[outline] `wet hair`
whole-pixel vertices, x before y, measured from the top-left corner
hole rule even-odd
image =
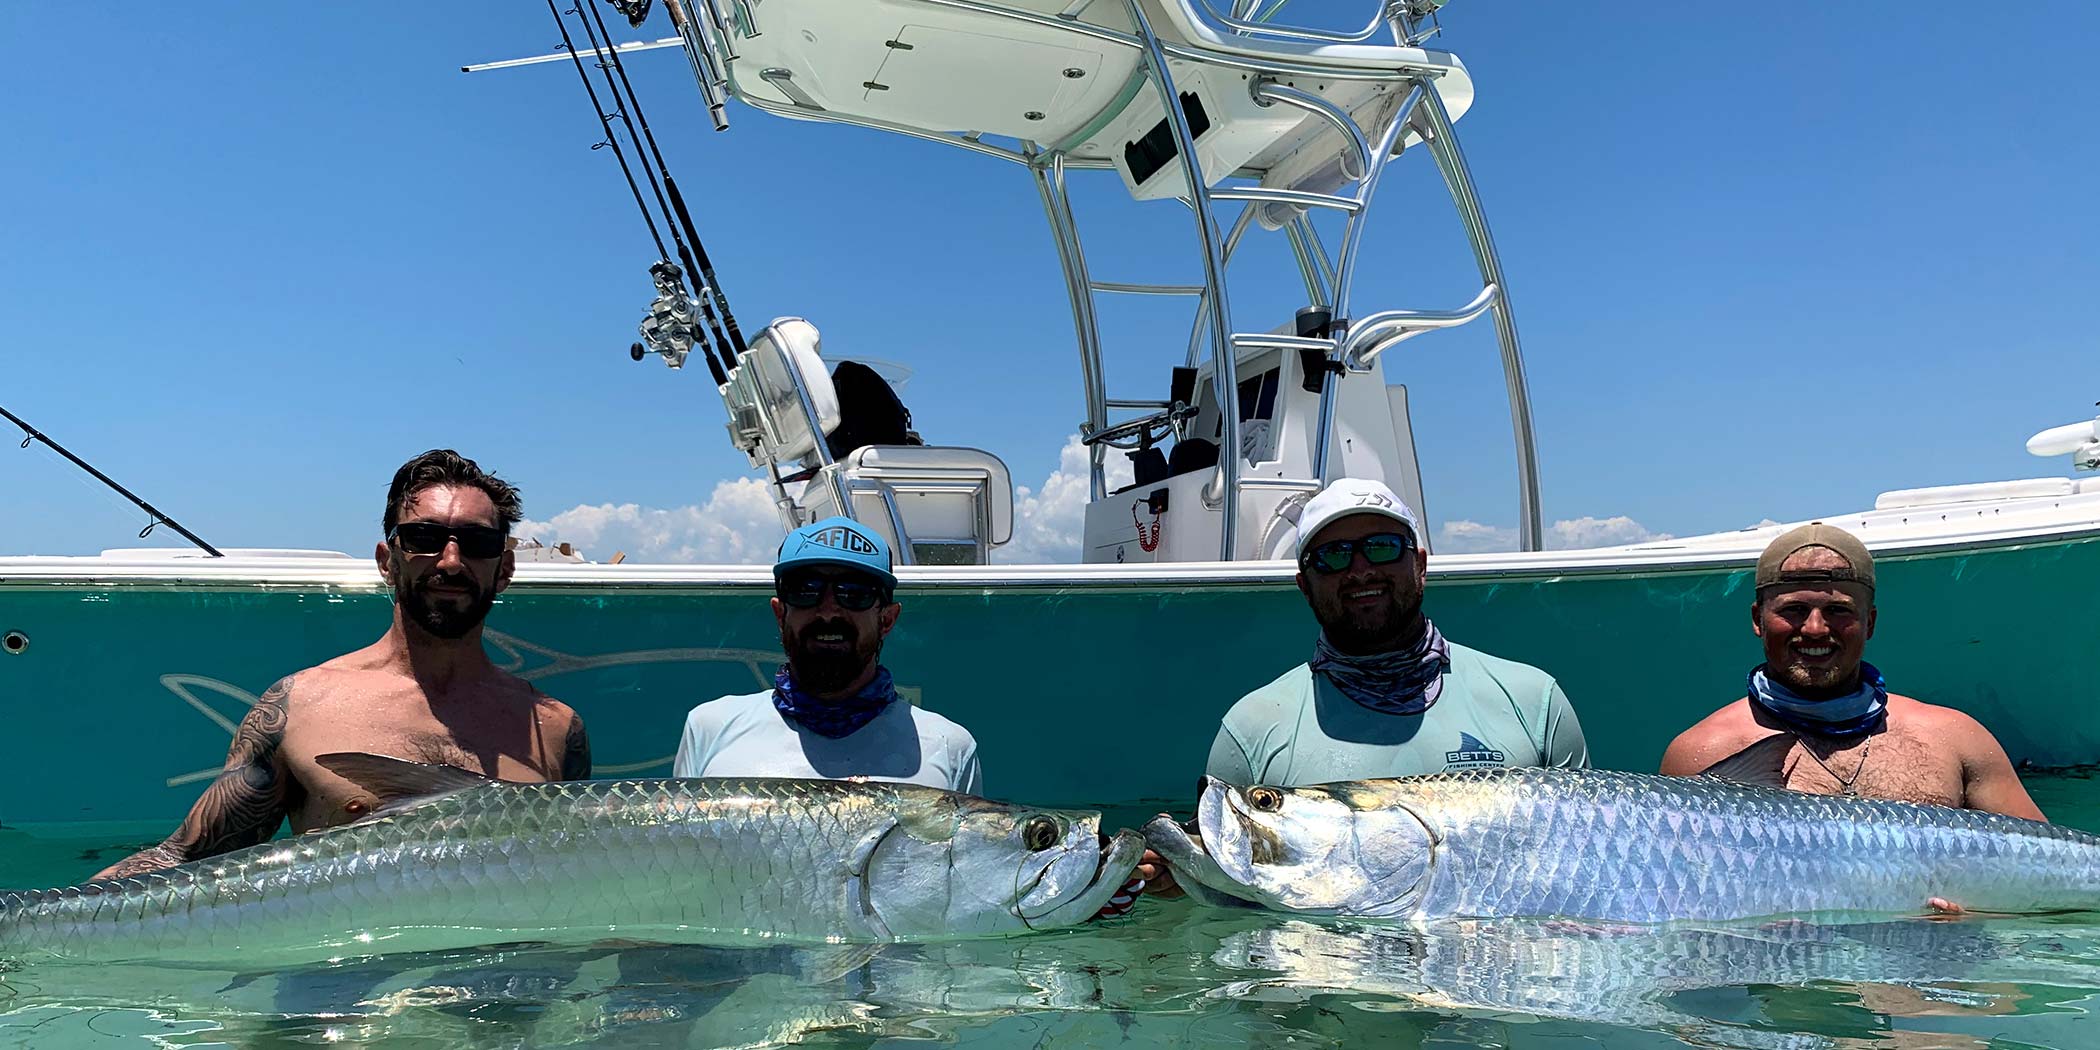
[[[391,534],[400,519],[400,514],[417,495],[431,487],[442,486],[476,487],[487,495],[497,510],[500,530],[507,535],[511,527],[523,519],[521,498],[517,488],[450,449],[435,449],[412,458],[398,469],[389,488],[382,524],[384,534]]]

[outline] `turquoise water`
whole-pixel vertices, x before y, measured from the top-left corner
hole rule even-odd
[[[1190,903],[1146,901],[1132,915],[1072,932],[964,944],[853,950],[709,949],[608,943],[584,948],[511,946],[252,974],[175,967],[31,965],[0,974],[0,1047],[290,1047],[344,1045],[398,1048],[880,1046],[1057,1047],[1592,1047],[1891,1048],[1895,1050],[2083,1050],[2100,1043],[2100,915],[1659,930],[1597,929],[1562,923],[1479,923],[1433,932],[1200,908]],[[0,828],[0,885],[46,885],[74,880],[165,832],[164,824]],[[2037,802],[2058,821],[2100,831],[2100,780],[2055,775],[2029,780]],[[1157,808],[1138,803],[1112,809],[1110,821],[1134,824]]]

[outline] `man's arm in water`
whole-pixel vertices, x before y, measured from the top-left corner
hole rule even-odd
[[[592,761],[590,747],[583,720],[571,710],[571,719],[565,740],[558,779],[564,781],[586,780],[592,776]]]
[[[170,867],[267,841],[275,833],[299,795],[282,753],[291,677],[277,682],[260,697],[236,729],[222,772],[204,792],[180,827],[169,838],[98,873],[94,879],[114,879]]]

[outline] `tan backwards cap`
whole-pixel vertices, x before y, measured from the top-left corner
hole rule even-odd
[[[1776,539],[1764,550],[1757,564],[1755,583],[1758,592],[1772,586],[1791,583],[1855,582],[1872,591],[1875,583],[1872,557],[1862,542],[1842,529],[1818,521],[1788,531]],[[1833,568],[1799,569],[1782,572],[1782,566],[1792,555],[1810,547],[1822,547],[1833,551],[1847,563],[1846,567]]]

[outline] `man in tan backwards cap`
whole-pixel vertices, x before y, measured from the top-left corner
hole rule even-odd
[[[1764,642],[1765,662],[1749,674],[1745,695],[1676,737],[1661,760],[1663,774],[1689,776],[1709,772],[1804,792],[1906,801],[1988,811],[2037,820],[2043,819],[1995,738],[1970,715],[1887,692],[1879,672],[1861,658],[1876,621],[1872,556],[1855,536],[1833,526],[1813,522],[1776,538],[1759,559],[1751,615],[1753,631]]]

